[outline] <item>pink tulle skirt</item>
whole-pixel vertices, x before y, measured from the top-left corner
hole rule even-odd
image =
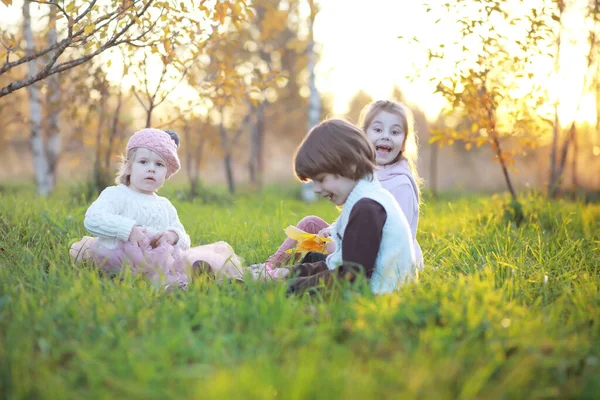
[[[94,237],[85,236],[79,241],[73,244],[69,251],[72,258],[76,261],[90,261],[103,272],[113,275],[121,273],[125,268],[129,268],[134,276],[141,274],[144,278],[158,285],[168,287],[177,286],[185,290],[193,276],[192,265],[197,261],[202,261],[210,265],[218,283],[228,279],[241,280],[243,275],[241,261],[228,243],[221,241],[192,248],[184,251],[178,247],[164,244],[152,249],[149,241],[138,247],[129,242],[120,242],[116,248],[108,248],[102,244]]]

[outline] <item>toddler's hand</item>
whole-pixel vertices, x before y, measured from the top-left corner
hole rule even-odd
[[[147,239],[143,229],[137,226],[134,226],[131,231],[128,239],[130,243],[131,243],[137,247],[143,246]]]
[[[281,280],[286,278],[289,274],[289,270],[286,268],[274,268],[271,263],[267,261],[265,264],[255,264],[248,267],[254,279],[262,281],[269,280]]]
[[[320,231],[317,234],[317,236],[325,238],[327,238],[331,236],[331,228],[329,227],[325,227],[327,228],[324,228]]]
[[[271,277],[272,278],[276,280],[282,280],[286,278],[290,274],[290,270],[287,268],[273,268],[272,264],[268,261],[266,264],[266,270],[267,272]]]
[[[168,230],[166,231],[159,232],[152,237],[151,242],[151,247],[155,248],[163,244],[174,245],[178,242],[179,236],[174,231]]]
[[[277,268],[270,272],[271,277],[276,280],[283,280],[287,278],[290,274],[290,270],[287,268]]]

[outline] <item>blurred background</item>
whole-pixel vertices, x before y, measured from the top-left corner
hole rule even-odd
[[[97,191],[111,184],[127,138],[137,130],[148,126],[177,131],[181,137],[182,171],[173,178],[186,187],[188,196],[196,196],[203,185],[219,185],[234,193],[242,187],[257,191],[268,184],[294,182],[292,162],[293,152],[309,128],[325,117],[343,117],[357,123],[361,108],[374,99],[392,99],[407,103],[413,111],[420,145],[418,169],[429,191],[484,192],[538,190],[553,196],[575,193],[591,198],[600,190],[600,84],[598,44],[600,4],[593,0],[460,0],[456,1],[342,0],[298,0],[152,1],[148,0],[40,1],[1,0],[0,11],[0,183],[34,181],[39,195],[50,195],[58,183],[85,182]]]

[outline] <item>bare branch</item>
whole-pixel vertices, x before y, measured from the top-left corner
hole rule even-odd
[[[33,54],[27,55],[12,63],[4,65],[0,70],[0,74],[5,72],[16,66],[43,56],[52,51],[57,50],[53,56],[43,69],[41,69],[37,75],[22,80],[14,81],[0,89],[0,98],[22,88],[30,85],[56,73],[59,73],[82,64],[86,62],[108,49],[129,42],[131,39],[126,38],[119,40],[136,22],[136,18],[132,18],[129,22],[118,31],[106,42],[95,51],[89,54],[55,65],[57,59],[74,40],[70,32],[68,37],[52,46]],[[144,6],[136,15],[137,18],[141,17],[148,9],[154,0],[149,0]],[[150,30],[146,30],[134,40],[137,40]],[[125,11],[120,11],[121,14]]]

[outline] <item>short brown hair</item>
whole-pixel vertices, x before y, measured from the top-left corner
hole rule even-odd
[[[314,180],[319,174],[328,173],[356,180],[372,174],[376,167],[376,156],[374,148],[365,135],[358,127],[342,119],[329,119],[312,128],[298,148],[295,155],[295,172],[300,181]]]

